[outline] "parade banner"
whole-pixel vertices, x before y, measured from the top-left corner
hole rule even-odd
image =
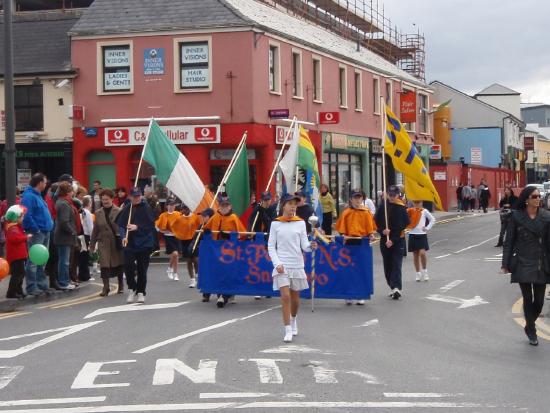
[[[254,240],[238,240],[238,233],[232,233],[229,240],[213,240],[210,233],[205,233],[199,248],[199,266],[200,274],[197,287],[204,293],[218,293],[230,295],[263,296],[278,296],[279,292],[272,289],[272,278],[273,266],[268,254],[263,234],[257,234]],[[367,238],[359,245],[343,245],[343,237],[336,237],[334,242],[327,245],[320,243],[315,255],[315,298],[336,299],[369,299],[373,292],[373,268],[372,251]],[[305,253],[305,270],[311,286],[311,265],[312,253]],[[310,298],[310,290],[302,291],[302,298]]]

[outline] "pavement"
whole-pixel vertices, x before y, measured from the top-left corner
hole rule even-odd
[[[299,334],[291,344],[284,344],[278,298],[255,300],[251,297],[237,297],[236,303],[219,310],[214,302],[202,303],[198,291],[188,288],[184,272],[179,283],[167,279],[164,262],[151,264],[146,304],[127,304],[124,296],[98,297],[97,293],[26,306],[12,313],[0,314],[0,413],[66,413],[204,411],[295,412],[428,412],[549,412],[547,390],[550,374],[550,324],[546,318],[538,323],[540,346],[529,346],[521,325],[521,296],[518,286],[509,283],[509,277],[499,274],[501,249],[494,247],[499,231],[498,213],[446,217],[430,232],[429,282],[415,282],[410,254],[403,263],[404,295],[400,301],[388,299],[378,246],[373,247],[375,293],[365,306],[346,306],[343,300],[317,300],[314,314],[305,300],[299,314]]]

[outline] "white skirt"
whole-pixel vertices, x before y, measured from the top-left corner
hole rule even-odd
[[[285,268],[285,272],[281,274],[278,273],[276,269],[274,269],[272,274],[273,282],[273,290],[278,291],[282,287],[288,286],[291,290],[295,291],[299,291],[304,290],[309,288],[306,274],[303,268],[299,269]]]

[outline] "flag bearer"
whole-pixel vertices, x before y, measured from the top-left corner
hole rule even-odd
[[[351,194],[349,208],[345,209],[339,218],[336,223],[336,228],[337,232],[345,237],[363,238],[366,237],[373,241],[376,229],[376,225],[369,208],[363,205],[365,194],[361,189],[354,189]],[[360,245],[362,241],[361,239],[345,239],[345,245]],[[357,305],[364,305],[365,301],[362,299],[357,301]],[[347,306],[352,304],[352,300],[346,300]]]
[[[229,239],[229,232],[246,232],[246,229],[236,214],[232,210],[231,202],[227,196],[222,196],[219,200],[219,210],[210,219],[204,227],[204,229],[213,231],[212,238],[216,240],[219,239]],[[218,294],[217,305],[218,308],[223,308],[232,296]],[[203,302],[208,302],[211,294],[203,294]]]
[[[300,300],[300,291],[309,288],[304,267],[303,251],[309,252],[317,247],[316,241],[308,241],[305,223],[302,219],[296,216],[296,209],[300,200],[299,196],[287,194],[281,198],[282,215],[273,222],[270,229],[268,245],[268,252],[274,266],[273,275],[273,290],[279,290],[281,298],[283,322],[285,329],[283,342],[291,342],[294,336],[298,334],[297,321],[297,316]]]
[[[429,249],[427,233],[433,226],[435,223],[435,219],[431,213],[422,206],[422,201],[415,200],[413,203],[413,207],[406,210],[409,217],[410,223],[408,227],[410,229],[409,236],[408,251],[413,253],[415,270],[416,272],[416,281],[428,281],[429,279],[427,268],[427,257],[426,253]]]

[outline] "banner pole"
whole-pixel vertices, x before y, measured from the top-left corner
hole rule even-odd
[[[386,128],[387,115],[386,112],[386,104],[383,97],[380,95],[380,105],[383,110],[381,122],[382,142],[382,163],[383,185],[383,199],[384,209],[385,225],[385,229],[389,229],[388,220],[387,195],[386,169],[386,154],[385,150]],[[389,241],[389,233],[386,237],[386,241]]]

